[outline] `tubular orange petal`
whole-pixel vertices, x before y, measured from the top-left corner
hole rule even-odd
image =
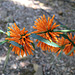
[[[46,35],[48,38],[51,43],[52,41],[48,33],[46,33]]]
[[[45,44],[45,50],[47,51],[48,48],[46,47],[49,45]]]
[[[22,38],[26,38],[26,36],[22,36]]]
[[[70,33],[70,39],[72,39],[72,33]]]
[[[25,35],[27,32],[29,31],[25,31]]]
[[[31,43],[26,42],[27,45],[33,50],[35,49],[33,48],[32,45],[29,44]]]
[[[26,38],[27,41],[33,43],[33,41],[29,39]]]
[[[26,47],[24,47],[25,54],[27,57],[27,52]]]
[[[50,52],[50,46],[48,46],[48,52]]]
[[[8,27],[11,31],[15,33],[15,32],[12,28]]]
[[[21,48],[21,54],[23,58],[24,52]]]
[[[50,24],[49,22],[48,30],[49,30],[53,22],[53,20],[55,16],[54,14],[51,20],[50,18]]]
[[[19,33],[20,31],[20,30],[16,24],[17,23],[14,23],[15,27],[15,28]]]
[[[25,44],[24,38],[23,40],[22,38],[22,42]]]
[[[37,38],[35,42],[39,41],[38,40]]]
[[[48,25],[50,21],[50,17],[48,17]]]
[[[30,47],[26,47],[29,54],[29,55],[32,54],[33,55],[32,51],[31,51]]]
[[[57,25],[53,27],[52,26],[51,30],[55,29],[57,27],[61,25]]]
[[[16,47],[14,46],[12,50],[14,52]]]
[[[51,28],[51,30],[53,30],[56,24],[55,22]]]
[[[27,34],[24,36],[29,36],[30,34],[31,33]]]
[[[20,48],[17,48],[17,53],[19,57],[20,54]]]
[[[57,56],[60,54],[61,50],[57,53]]]
[[[22,31],[21,29],[21,32],[20,32],[22,36],[25,32],[25,26]]]
[[[30,52],[27,46],[26,45],[26,49],[29,55],[30,55]]]
[[[39,48],[40,46],[41,41],[39,41],[37,45]]]
[[[37,27],[33,26],[34,29],[37,29]]]
[[[43,49],[43,43],[42,41],[41,45],[42,51]]]

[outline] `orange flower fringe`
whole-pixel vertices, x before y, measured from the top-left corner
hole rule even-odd
[[[61,25],[56,25],[56,23],[55,23],[52,25],[54,17],[56,16],[54,14],[51,20],[49,16],[48,18],[48,22],[46,19],[44,14],[42,18],[42,15],[40,20],[40,18],[35,20],[38,20],[36,21],[35,22],[35,26],[32,27],[38,31],[31,32],[34,33],[38,33],[39,36],[41,32],[43,34],[44,33],[46,37],[48,37],[50,41],[58,41],[56,36],[60,36],[58,35],[63,33],[59,32],[53,32],[53,30],[57,27]]]
[[[59,55],[62,50],[66,55],[70,52],[73,47],[72,43],[67,39],[64,39],[62,36],[61,40],[59,37],[58,39],[58,43],[56,43],[62,47],[60,48],[54,47],[52,50],[52,52],[57,53],[57,57]],[[68,34],[69,39],[71,39],[74,43],[75,45],[75,34],[73,38],[72,36],[72,33],[69,34],[71,35]],[[75,53],[75,49],[74,52],[73,51],[69,56],[73,56],[74,53]]]
[[[27,51],[30,56],[32,54],[33,55],[32,51],[31,50],[31,49],[34,50],[31,44],[29,44],[34,42],[31,40],[30,39],[28,36],[31,35],[26,33],[29,31],[25,31],[25,28],[22,29],[24,30],[20,30],[16,24],[15,22],[13,26],[12,24],[13,29],[9,27],[7,27],[11,30],[9,31],[10,33],[10,38],[5,38],[6,40],[13,41],[17,42],[17,43],[22,45],[24,49],[25,50],[18,48],[20,47],[17,47],[13,45],[11,46],[13,47],[12,51],[16,52],[14,53],[20,55],[20,51],[23,58],[23,56],[25,51],[26,57],[27,55]],[[15,26],[14,27],[14,25],[15,25]]]
[[[66,46],[65,44],[65,47],[63,51],[64,51],[66,55],[69,53],[74,46],[73,45],[70,41]],[[69,34],[68,35],[69,39],[71,39],[74,43],[75,45],[75,34],[73,38],[72,33]],[[73,56],[75,52],[75,50],[69,55],[72,56]]]

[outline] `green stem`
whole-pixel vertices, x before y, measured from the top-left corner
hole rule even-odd
[[[36,34],[40,34],[45,33],[47,32],[40,32],[38,33],[34,33]]]
[[[75,30],[54,30],[53,32],[71,32],[75,32]],[[37,33],[35,34],[40,34],[50,32],[52,32],[51,30],[46,30],[48,31],[42,32]]]
[[[55,32],[75,32],[75,30],[58,30],[56,31],[52,31]]]
[[[35,33],[38,34],[47,33],[48,32],[52,32],[51,29],[43,32]]]
[[[0,33],[5,33],[3,34],[7,33],[2,30],[0,30]]]
[[[12,47],[11,46],[8,50],[7,55],[5,60],[4,67],[3,71],[4,71],[9,58],[9,55]]]

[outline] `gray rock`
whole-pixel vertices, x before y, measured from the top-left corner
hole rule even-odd
[[[15,64],[11,65],[11,68],[9,69],[17,69],[17,65]]]
[[[66,71],[68,69],[63,66],[62,69],[64,71]]]
[[[34,75],[43,75],[42,67],[36,64],[33,64],[34,68],[35,72],[36,71]]]
[[[5,22],[13,22],[14,20],[13,16],[9,16],[5,18]]]
[[[62,5],[63,3],[63,1],[59,1],[59,5]]]
[[[59,15],[63,15],[63,11],[61,10],[59,11],[58,12]]]
[[[75,67],[71,67],[72,71],[73,69],[74,71]]]
[[[3,10],[1,11],[0,12],[0,16],[3,18],[7,17],[7,11]]]
[[[5,61],[6,57],[7,56],[3,57],[0,57],[0,63],[2,63],[2,61]]]
[[[0,0],[1,3],[3,0]]]

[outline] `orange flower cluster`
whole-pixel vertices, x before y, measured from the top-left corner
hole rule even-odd
[[[49,16],[48,18],[48,22],[46,19],[44,14],[42,18],[42,15],[40,20],[40,18],[35,20],[38,20],[34,22],[36,23],[33,25],[36,25],[32,27],[37,30],[31,33],[38,33],[40,36],[40,33],[45,34],[45,37],[48,37],[50,41],[58,41],[56,36],[60,36],[58,35],[63,33],[59,32],[53,32],[53,30],[57,27],[61,25],[56,25],[56,23],[55,23],[52,25],[54,17],[56,16],[54,14],[51,20]]]
[[[35,26],[32,27],[37,30],[31,33],[37,33],[37,35],[39,35],[44,38],[49,40],[51,42],[52,41],[56,43],[60,46],[62,47],[58,48],[60,47],[53,47],[44,43],[44,42],[39,41],[37,45],[39,48],[40,46],[43,51],[47,50],[50,51],[51,49],[51,52],[58,53],[57,56],[59,55],[62,50],[66,55],[70,52],[73,47],[72,43],[67,39],[66,40],[63,36],[61,39],[56,37],[58,36],[59,37],[59,34],[64,34],[60,32],[53,32],[53,30],[57,27],[61,25],[56,25],[56,23],[55,23],[52,25],[54,17],[56,16],[54,14],[51,20],[48,16],[48,22],[46,19],[44,14],[42,18],[42,15],[40,20],[40,18],[35,20],[38,20],[36,21],[35,22]],[[75,44],[75,35],[73,39],[72,38],[72,34],[69,35],[68,33],[68,37],[73,41],[74,41]],[[73,56],[73,52],[69,55],[72,56]],[[36,42],[38,41],[37,39]],[[74,51],[75,53],[75,50]]]
[[[25,31],[25,28],[22,29],[24,30],[20,30],[16,24],[15,22],[13,26],[12,24],[13,29],[9,27],[7,27],[11,30],[9,31],[10,33],[10,38],[5,38],[5,39],[10,41],[14,41],[23,46],[24,49],[20,49],[20,48],[13,45],[11,46],[13,47],[12,51],[16,52],[14,53],[20,55],[20,50],[21,52],[22,58],[24,54],[25,53],[27,57],[27,51],[29,55],[32,54],[33,55],[32,51],[31,50],[31,49],[34,50],[31,44],[29,44],[34,42],[31,40],[30,39],[28,36],[31,35],[26,33],[29,31]],[[15,25],[15,26],[14,27],[14,25]]]
[[[59,55],[62,50],[66,55],[72,50],[73,46],[71,42],[67,39],[66,40],[63,36],[61,39],[59,37],[58,40],[57,44],[61,46],[60,48],[56,47],[55,46],[52,50],[52,52],[57,53],[57,57]],[[69,39],[71,39],[74,43],[75,45],[75,34],[73,38],[72,36],[72,33],[71,33],[69,34],[68,35]],[[75,54],[75,49],[74,51],[68,56],[73,56],[74,52]]]
[[[63,51],[66,53],[64,54],[68,54],[74,46],[73,45],[70,41],[66,46],[65,44],[65,47]],[[69,34],[68,35],[69,39],[71,39],[74,43],[75,45],[75,34],[73,38],[72,33]],[[75,54],[75,49],[70,55],[71,56],[73,56],[74,52]]]
[[[37,35],[39,35],[44,38],[47,39],[51,42],[54,41],[55,42],[55,41],[58,41],[57,37],[56,36],[59,36],[59,34],[62,34],[61,32],[53,32],[54,29],[57,27],[61,25],[56,25],[56,23],[53,24],[53,19],[54,19],[55,15],[53,15],[52,19],[50,19],[50,17],[48,17],[48,21],[46,19],[44,14],[43,17],[41,16],[41,19],[40,18],[39,19],[36,19],[37,21],[35,21],[35,24],[34,24],[35,26],[32,27],[37,30],[31,33],[37,33]],[[38,47],[41,47],[42,50],[45,51],[45,50],[48,50],[50,52],[50,49],[52,51],[53,47],[44,43],[45,43],[40,41],[38,42],[38,44],[37,44]],[[37,42],[38,40],[35,41]],[[52,24],[53,24],[53,25]]]
[[[30,33],[33,33],[31,34],[35,33],[40,36],[50,41],[51,43],[52,41],[56,43],[60,46],[62,47],[53,47],[44,43],[44,42],[39,41],[37,45],[39,48],[40,46],[43,51],[47,51],[47,49],[50,53],[50,51],[56,53],[57,53],[57,57],[59,55],[61,51],[65,53],[66,55],[71,51],[74,46],[73,45],[69,40],[64,38],[65,37],[60,38],[56,38],[59,37],[59,34],[64,34],[61,32],[54,32],[54,29],[59,26],[61,25],[56,25],[56,23],[53,24],[53,20],[55,16],[54,14],[51,20],[49,16],[47,21],[44,14],[43,16],[40,17],[42,18],[36,19],[38,21],[35,21],[35,26],[32,27],[37,30]],[[13,48],[12,51],[16,52],[14,53],[20,55],[20,51],[23,58],[24,53],[25,53],[27,57],[27,51],[29,55],[33,54],[31,50],[35,50],[34,49],[30,43],[33,43],[32,39],[31,41],[29,37],[30,34],[27,34],[28,31],[27,30],[26,32],[24,27],[21,31],[16,24],[15,22],[14,25],[11,26],[14,28],[8,27],[10,29],[9,33],[10,31],[10,38],[6,38],[6,40],[13,41],[14,41],[23,46],[23,49],[20,48],[16,46],[12,45]],[[74,43],[75,45],[75,34],[73,38],[71,33],[69,34],[68,35],[69,39],[71,39]],[[74,52],[75,54],[75,49],[70,55],[71,56],[73,56]],[[36,43],[38,40],[37,38]]]

